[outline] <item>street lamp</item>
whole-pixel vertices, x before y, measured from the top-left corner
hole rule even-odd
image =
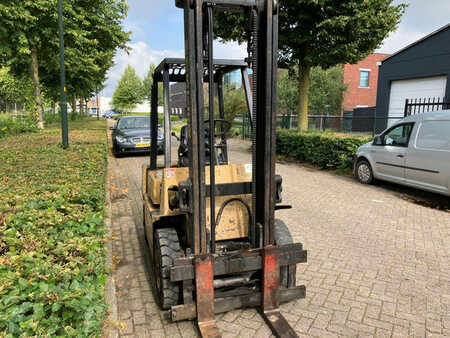
[[[61,103],[60,105],[61,109],[61,116],[62,138],[62,144],[64,149],[69,148],[68,131],[67,103],[66,82],[64,56],[64,38],[63,15],[62,0],[58,0],[58,21],[59,29],[60,51],[60,69]]]

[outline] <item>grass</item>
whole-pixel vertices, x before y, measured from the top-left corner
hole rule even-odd
[[[106,121],[83,120],[70,123],[70,148],[64,151],[60,145],[60,131],[57,124],[37,133],[6,137],[0,140],[0,261],[0,337],[35,336],[99,336],[106,308],[104,297],[104,287],[107,275],[105,269],[105,228],[103,223],[107,150],[106,143]]]

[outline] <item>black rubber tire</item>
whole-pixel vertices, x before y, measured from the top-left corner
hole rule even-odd
[[[120,158],[122,155],[118,149],[118,147],[114,142],[113,144],[113,149],[112,149],[114,157],[116,158]]]
[[[154,235],[154,268],[156,283],[156,291],[157,301],[162,310],[169,310],[171,307],[179,304],[180,296],[180,285],[170,281],[169,272],[174,260],[182,256],[180,252],[180,246],[178,236],[176,230],[172,228],[164,228],[160,229],[156,229]]]
[[[146,229],[145,212],[145,205],[143,205],[143,211],[142,218],[143,216],[142,223],[144,231],[144,235],[145,241],[148,247],[149,245],[149,243],[147,234]]]
[[[373,171],[371,166],[369,162],[364,159],[362,159],[357,162],[355,170],[355,174],[359,182],[363,184],[369,185],[373,183],[374,181]],[[366,175],[363,175],[361,171],[362,171],[363,165],[366,171]],[[368,172],[368,177],[367,175]]]
[[[275,240],[275,244],[280,246],[293,243],[293,239],[291,234],[287,226],[283,221],[279,219],[275,219],[275,234],[274,232]],[[280,267],[280,286],[287,288],[295,287],[296,283],[296,264],[292,265]]]

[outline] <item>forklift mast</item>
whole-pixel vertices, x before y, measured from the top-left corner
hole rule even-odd
[[[189,144],[189,174],[190,226],[193,242],[196,296],[196,309],[199,328],[203,337],[220,337],[214,318],[215,310],[214,277],[220,266],[221,256],[215,254],[216,247],[215,234],[216,230],[215,199],[218,192],[215,179],[214,147],[211,147],[209,178],[209,185],[205,185],[205,127],[203,86],[205,74],[211,84],[214,77],[214,20],[213,11],[223,11],[240,12],[248,16],[248,20],[251,24],[248,45],[249,54],[248,63],[252,70],[253,91],[252,122],[252,180],[251,184],[252,202],[251,221],[249,227],[249,239],[254,253],[259,253],[261,268],[261,311],[264,318],[277,337],[296,337],[296,334],[279,311],[280,293],[280,267],[283,262],[281,248],[276,246],[274,236],[275,228],[274,215],[277,192],[275,176],[276,115],[278,36],[278,0],[176,0],[176,6],[184,9],[186,80]],[[214,144],[215,131],[214,104],[209,104],[209,130],[210,144]],[[210,203],[210,237],[208,233],[206,223],[206,211],[207,195]],[[214,86],[209,85],[209,102],[214,102]],[[301,251],[301,245],[283,248],[285,250],[296,250]],[[172,317],[179,315],[176,308],[172,308]],[[292,292],[303,292],[300,287]],[[175,274],[175,267],[171,273]]]
[[[210,185],[205,185],[205,152],[204,117],[202,113],[204,109],[203,87],[204,67],[206,67],[208,76],[214,76],[213,57],[214,26],[213,10],[227,10],[235,12],[245,12],[252,24],[251,38],[249,42],[249,65],[253,69],[252,122],[253,139],[252,182],[252,223],[249,230],[251,243],[255,249],[274,244],[274,216],[276,191],[275,174],[275,143],[277,80],[278,28],[278,0],[176,0],[176,6],[184,9],[187,98],[189,137],[191,141],[189,147],[190,178],[192,186],[190,199],[197,202],[192,206],[191,229],[194,240],[193,250],[195,255],[214,253],[215,247],[214,232],[215,234],[214,214],[211,215],[211,239],[208,244],[206,225],[205,197],[209,188],[210,208],[214,213],[215,189],[215,163],[211,160]],[[209,105],[209,128],[214,131],[214,105]],[[213,86],[209,86],[209,99],[212,103],[214,99]],[[214,137],[214,133],[210,132],[210,138]]]

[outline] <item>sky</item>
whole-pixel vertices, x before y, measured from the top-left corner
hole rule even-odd
[[[101,96],[111,96],[121,76],[127,65],[134,67],[138,75],[143,79],[151,63],[157,65],[164,57],[184,57],[184,40],[183,11],[175,7],[175,0],[129,0],[129,9],[128,16],[124,23],[125,30],[132,32],[131,39],[129,46],[131,50],[128,54],[119,50],[115,58],[115,66],[109,71],[106,86]],[[376,52],[392,54],[445,25],[450,23],[450,0],[395,0],[394,4],[405,3],[409,5],[397,30],[390,35]],[[222,58],[242,58],[246,56],[246,47],[234,43],[222,44],[215,42],[215,57]]]

